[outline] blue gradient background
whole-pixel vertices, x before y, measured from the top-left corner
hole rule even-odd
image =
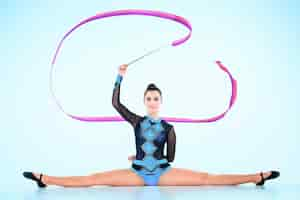
[[[225,118],[215,123],[207,124],[186,124],[174,123],[177,136],[176,157],[172,166],[216,173],[251,173],[263,170],[277,169],[281,171],[281,178],[267,184],[299,184],[300,175],[299,146],[299,84],[299,61],[297,51],[299,47],[299,3],[295,1],[177,1],[82,1],[59,1],[1,1],[1,69],[0,73],[1,83],[1,138],[0,142],[1,168],[1,192],[8,195],[18,191],[19,195],[26,191],[35,190],[36,185],[30,184],[21,175],[22,171],[35,171],[57,176],[82,175],[114,169],[131,167],[127,157],[135,153],[133,128],[127,123],[86,123],[73,120],[65,116],[58,108],[51,97],[49,89],[49,73],[51,60],[59,41],[67,30],[80,21],[99,12],[120,9],[134,8],[160,10],[183,16],[189,20],[193,27],[192,37],[188,42],[180,46],[164,50],[129,67],[122,84],[121,101],[131,110],[141,115],[146,114],[143,102],[143,93],[148,83],[153,82],[161,88],[164,100],[160,116],[170,116],[204,118],[213,116],[222,112],[226,108],[231,91],[229,79],[213,62],[219,59],[228,67],[238,82],[238,91],[237,102]],[[141,55],[148,50],[179,38],[186,33],[186,29],[175,23],[152,17],[124,16],[95,21],[80,28],[67,39],[57,60],[54,85],[57,96],[67,111],[73,114],[84,115],[118,115],[111,105],[112,88],[117,74],[117,66]]]

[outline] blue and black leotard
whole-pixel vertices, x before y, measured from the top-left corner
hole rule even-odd
[[[135,136],[136,152],[136,159],[133,160],[131,167],[131,169],[139,175],[144,179],[145,185],[157,185],[160,176],[167,171],[171,169],[171,166],[169,162],[173,162],[175,157],[176,137],[174,127],[173,125],[160,118],[155,119],[148,115],[140,116],[132,112],[125,106],[120,102],[120,88],[123,77],[119,74],[118,74],[114,85],[112,99],[112,103],[113,107],[117,110],[122,117],[131,124],[134,129]],[[164,155],[164,150],[165,142],[167,145],[167,155]]]

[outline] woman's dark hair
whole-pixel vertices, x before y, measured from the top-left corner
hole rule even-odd
[[[148,91],[154,91],[154,90],[158,91],[162,99],[162,93],[160,89],[153,83],[152,83],[148,84],[148,85],[144,93],[144,98],[146,94]]]

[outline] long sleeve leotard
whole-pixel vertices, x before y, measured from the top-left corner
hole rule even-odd
[[[118,74],[114,84],[112,99],[112,105],[126,121],[130,123],[134,129],[135,136],[136,152],[136,158],[137,159],[133,160],[132,167],[138,170],[143,168],[149,171],[153,171],[158,167],[164,168],[170,166],[169,162],[173,162],[175,157],[176,137],[174,127],[173,125],[160,118],[159,119],[155,119],[148,115],[140,116],[132,112],[125,106],[120,102],[120,91],[121,83],[123,79],[122,75]],[[166,142],[167,144],[167,156],[164,155],[164,148]]]

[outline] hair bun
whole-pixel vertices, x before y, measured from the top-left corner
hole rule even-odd
[[[144,93],[144,98],[148,90],[149,91],[158,91],[161,97],[162,94],[160,89],[153,83],[149,83],[147,86],[147,87]]]
[[[153,89],[157,88],[155,84],[154,83],[150,83],[149,85],[148,83],[147,89]]]

